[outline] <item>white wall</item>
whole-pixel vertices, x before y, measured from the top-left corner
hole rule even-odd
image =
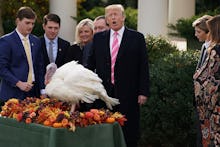
[[[178,19],[183,18],[189,18],[193,16],[194,14],[195,16],[195,0],[169,0],[169,4],[168,21],[170,23],[175,24]]]
[[[168,15],[168,0],[139,0],[138,3],[138,25],[137,29],[145,35],[147,34],[160,35],[166,35],[167,31]]]
[[[70,16],[74,16],[75,17],[77,13],[77,11],[76,6],[77,8],[76,0],[50,0],[49,3],[49,11],[52,13],[54,13],[60,16],[61,20],[61,27],[59,35],[60,37],[73,43],[75,39],[75,33],[76,21]]]
[[[195,14],[195,0],[139,0],[138,3],[138,25],[137,29],[145,35],[147,34],[156,35],[156,36],[160,35],[164,36],[168,36],[168,27],[167,29],[168,23],[170,23],[175,24],[177,19],[184,18],[189,18]]]

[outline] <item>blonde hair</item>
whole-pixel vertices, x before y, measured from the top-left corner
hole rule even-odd
[[[204,31],[206,33],[210,32],[209,31],[207,26],[206,21],[212,18],[213,17],[209,15],[205,15],[195,20],[192,24],[193,27],[197,27]]]
[[[79,31],[83,26],[87,26],[92,30],[92,34],[94,32],[94,28],[93,21],[91,19],[87,18],[82,20],[77,24],[76,28],[75,37],[75,43],[80,44],[81,42],[79,35]]]
[[[125,10],[124,12],[124,7],[120,4],[114,4],[110,5],[106,7],[105,8],[105,14],[107,14],[108,11],[114,9],[120,10],[121,11],[123,16],[126,17]],[[106,17],[106,15],[104,16]]]

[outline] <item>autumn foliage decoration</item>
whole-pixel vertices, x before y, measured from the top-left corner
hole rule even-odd
[[[85,127],[89,125],[105,123],[112,123],[117,122],[122,126],[123,126],[125,121],[127,120],[124,115],[118,112],[112,112],[107,109],[90,109],[90,111],[84,112],[75,111],[74,113],[70,113],[70,111],[71,105],[66,102],[63,102],[56,99],[42,98],[33,98],[27,97],[26,99],[22,100],[22,101],[15,98],[9,99],[2,108],[2,110],[0,113],[1,117],[6,117],[13,118],[20,122],[21,121],[27,123],[27,124],[32,123],[36,123],[41,124],[47,126],[58,128],[67,128],[70,130],[75,131],[76,127]]]

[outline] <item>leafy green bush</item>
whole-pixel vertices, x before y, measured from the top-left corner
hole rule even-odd
[[[149,57],[148,56],[150,64],[153,64],[154,61],[162,58],[168,55],[169,54],[177,51],[177,48],[174,46],[170,44],[168,40],[161,36],[157,37],[155,37],[152,35],[148,35],[146,38],[146,42],[148,51]]]
[[[3,23],[3,26],[5,34],[6,34],[14,30],[16,26],[14,20],[10,19],[7,20],[6,19]],[[42,22],[36,22],[33,30],[32,33],[33,34],[37,36],[40,36],[44,34],[44,31],[42,27]]]
[[[184,18],[179,19],[175,25],[174,24],[170,24],[169,23],[168,28],[174,31],[170,31],[172,32],[168,34],[172,36],[177,36],[181,37],[186,38],[187,42],[187,48],[193,49],[197,49],[201,47],[201,43],[199,43],[199,42],[195,36],[194,34],[195,34],[194,28],[192,26],[193,21],[197,19],[200,16],[194,16],[188,19]]]
[[[197,15],[193,16],[190,18],[182,18],[177,20],[176,24],[169,24],[168,27],[171,31],[170,31],[169,35],[174,36],[179,36],[187,39],[187,47],[191,49],[200,49],[201,45],[197,39],[194,34],[195,34],[194,29],[192,26],[193,21],[202,16],[206,14],[207,15],[212,15],[210,16],[218,15],[220,12],[220,7],[215,8],[217,9],[208,10],[201,13]]]
[[[194,28],[192,26],[193,21],[198,17],[194,16],[192,18],[188,19],[184,18],[178,19],[175,25],[173,24],[169,24],[168,27],[169,28],[176,31],[175,33],[170,33],[169,35],[175,36],[179,36],[183,37],[187,39],[196,39],[194,35]]]
[[[5,34],[10,32],[14,30],[15,28],[15,16],[18,9],[22,6],[28,6],[32,8],[36,13],[37,15],[37,19],[32,33],[38,36],[41,36],[44,32],[42,26],[42,19],[44,15],[48,13],[49,4],[48,0],[26,1],[28,0],[13,0],[7,1],[3,0],[0,6],[2,10],[3,27],[4,31]]]
[[[83,19],[85,18],[89,18],[93,20],[98,16],[100,15],[104,15],[105,14],[104,9],[103,7],[94,7],[94,8],[88,11],[85,9],[81,8],[77,15],[77,17],[73,17],[73,19],[77,20],[78,22]],[[131,8],[129,7],[125,9],[126,19],[125,23],[128,27],[136,30],[137,28],[137,9]]]
[[[141,119],[142,117],[141,124],[142,130],[140,143],[139,147],[147,147],[149,146],[154,147],[195,147],[195,132],[193,98],[194,98],[193,83],[192,78],[198,58],[198,52],[191,50],[183,52],[175,50],[175,47],[169,44],[166,40],[161,38],[157,38],[147,37],[147,44],[149,52],[150,64],[150,89],[151,95],[148,100],[148,101],[142,108]]]
[[[125,9],[126,17],[125,25],[129,27],[130,28],[134,29],[135,31],[137,28],[137,9],[131,8],[129,7]]]
[[[102,7],[95,7],[89,11],[85,10],[87,9],[80,8],[80,11],[78,11],[77,17],[73,17],[73,19],[74,19],[78,22],[83,19],[88,18],[89,18],[93,20],[98,16],[103,15],[104,15],[104,8]]]

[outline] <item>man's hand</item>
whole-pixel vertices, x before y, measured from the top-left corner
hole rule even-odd
[[[17,87],[21,90],[27,92],[31,90],[33,86],[33,84],[26,82],[18,81],[16,84]]]
[[[148,98],[149,97],[147,97],[143,95],[139,95],[138,98],[138,103],[141,105],[145,104]]]

